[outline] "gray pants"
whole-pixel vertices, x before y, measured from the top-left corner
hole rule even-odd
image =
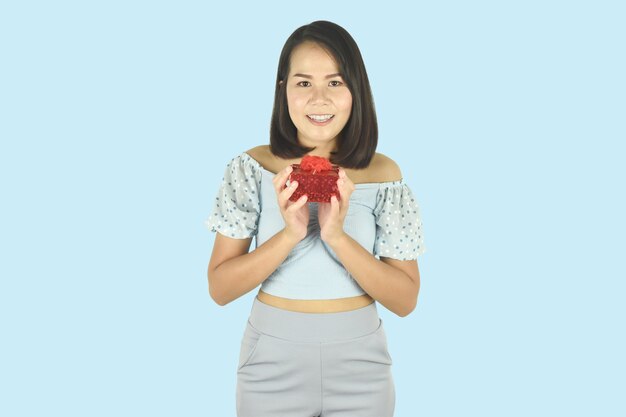
[[[304,313],[288,311],[265,304],[255,298],[242,340],[237,375],[237,417],[393,417],[395,405],[395,388],[391,370],[392,360],[388,352],[386,335],[375,302],[367,306],[353,311],[334,313]]]

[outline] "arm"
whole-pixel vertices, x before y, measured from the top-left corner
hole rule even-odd
[[[383,258],[379,260],[348,235],[344,233],[333,240],[327,242],[344,266],[364,290],[371,296],[400,317],[404,317],[411,313],[416,307],[420,284],[419,270],[416,260],[401,261],[390,258]]]
[[[397,315],[403,317],[409,314],[415,309],[420,285],[420,277],[416,260],[401,261],[383,257],[379,260],[343,231],[343,224],[348,208],[350,196],[354,189],[354,185],[343,170],[340,170],[338,185],[340,200],[333,196],[329,205],[320,205],[319,212],[321,231],[321,237],[331,248],[347,270],[367,293]]]
[[[282,216],[285,223],[285,227],[253,251],[248,253],[252,238],[238,239],[230,238],[217,233],[208,269],[209,293],[216,303],[223,306],[254,289],[268,277],[286,258],[294,246],[306,236],[309,216],[306,194],[295,202],[289,202],[289,198],[297,188],[297,182],[292,182],[290,188],[283,187],[291,171],[290,165],[274,177],[273,182]]]
[[[209,292],[214,301],[221,306],[225,305],[254,289],[260,284],[281,264],[298,241],[291,238],[284,228],[252,252],[248,252],[252,238],[242,239],[233,239],[217,233],[208,269]]]

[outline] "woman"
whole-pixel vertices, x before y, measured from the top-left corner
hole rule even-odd
[[[286,41],[279,60],[269,146],[261,145],[234,157],[227,167],[207,226],[217,233],[208,270],[209,292],[218,305],[225,305],[261,285],[244,332],[237,373],[237,415],[258,417],[355,416],[385,417],[394,415],[395,390],[386,338],[375,300],[403,318],[416,307],[420,279],[416,258],[425,251],[418,206],[395,161],[377,152],[377,121],[367,74],[358,46],[345,29],[328,21],[317,21],[297,29]],[[339,198],[333,196],[330,203],[308,203],[306,194],[293,203],[289,198],[298,186],[295,181],[286,187],[292,164],[299,163],[304,155],[323,156],[340,167],[338,182]],[[256,248],[249,253],[252,237],[256,237]]]

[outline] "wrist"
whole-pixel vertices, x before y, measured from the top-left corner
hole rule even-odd
[[[324,242],[334,250],[336,248],[343,245],[347,240],[349,237],[343,230],[331,236],[320,236]]]
[[[285,241],[287,242],[292,246],[294,246],[298,244],[303,238],[289,229],[287,228],[283,228],[280,232],[280,233]]]

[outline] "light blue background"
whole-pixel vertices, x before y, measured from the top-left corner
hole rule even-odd
[[[3,2],[0,7],[1,275],[0,415],[14,416],[234,416],[236,364],[240,341],[255,291],[222,308],[208,296],[206,271],[214,236],[203,227],[226,164],[236,154],[267,141],[277,60],[284,42],[295,28],[320,18],[335,21],[349,30],[361,48],[373,89],[380,127],[380,150],[397,161],[420,203],[427,252],[419,260],[422,283],[417,310],[402,319],[378,305],[386,326],[397,389],[396,416],[626,416],[624,341],[624,153],[626,102],[624,48],[626,12],[618,1],[529,1],[351,2],[119,2],[23,2]]]

